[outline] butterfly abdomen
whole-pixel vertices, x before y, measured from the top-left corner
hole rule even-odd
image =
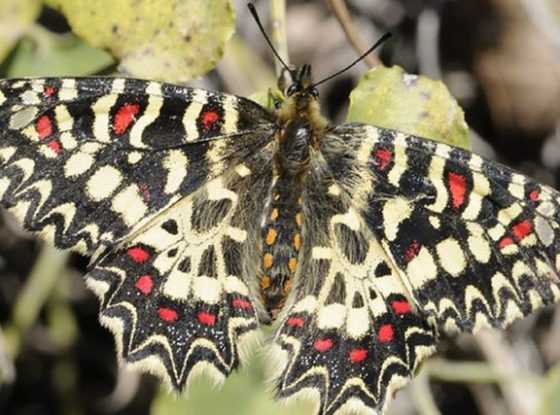
[[[298,267],[298,257],[302,241],[301,231],[302,213],[302,192],[303,180],[309,165],[313,129],[309,121],[303,118],[299,118],[290,123],[278,133],[278,149],[274,159],[274,169],[276,173],[276,179],[270,194],[270,201],[264,217],[262,232],[263,248],[263,256],[262,260],[263,270],[260,282],[261,293],[266,310],[273,319],[283,305],[292,285],[292,281]]]
[[[271,201],[267,210],[262,230],[263,244],[263,272],[260,282],[261,293],[264,305],[270,316],[274,318],[283,305],[292,285],[292,281],[298,267],[298,257],[302,242],[301,229],[302,218],[301,207],[301,182],[292,176],[283,175],[278,178],[272,189],[271,196]]]

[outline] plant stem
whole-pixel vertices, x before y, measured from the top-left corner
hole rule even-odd
[[[272,30],[272,41],[278,53],[289,66],[290,62],[289,61],[287,40],[286,17],[286,0],[271,0],[270,7],[270,14]],[[283,74],[283,67],[281,63],[276,60],[275,63],[275,70],[277,77],[281,77]]]
[[[8,353],[13,357],[18,354],[21,338],[25,333],[33,324],[64,270],[69,254],[68,252],[63,252],[49,245],[44,245],[41,250],[39,257],[36,261],[23,289],[18,297],[14,306],[10,323],[6,328],[5,333]]]

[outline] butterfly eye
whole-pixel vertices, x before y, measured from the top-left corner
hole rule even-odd
[[[290,96],[297,92],[300,88],[299,84],[297,83],[293,83],[287,88],[286,93],[287,94],[285,95]]]

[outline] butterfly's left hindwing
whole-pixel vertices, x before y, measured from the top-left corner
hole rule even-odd
[[[190,196],[181,200],[161,214],[139,233],[99,261],[86,278],[87,284],[101,299],[101,322],[115,334],[119,353],[128,364],[157,374],[177,389],[182,389],[194,373],[205,372],[217,381],[222,381],[239,363],[248,342],[255,338],[257,323],[256,313],[259,307],[249,276],[255,274],[257,265],[253,260],[257,242],[254,238],[258,228],[257,217],[249,213],[263,209],[264,197],[258,197],[270,185],[271,175],[266,168],[269,164],[262,158],[257,162],[247,162],[225,175],[212,180]]]
[[[4,80],[0,82],[0,202],[13,212],[28,230],[39,232],[57,246],[91,254],[99,247],[110,247],[162,210],[195,191],[208,181],[220,175],[263,147],[270,141],[272,133],[270,115],[260,107],[250,101],[230,95],[154,82],[117,78],[55,79]]]

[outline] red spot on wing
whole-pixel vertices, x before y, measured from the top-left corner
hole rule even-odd
[[[387,343],[392,341],[394,337],[394,330],[392,325],[390,324],[386,324],[381,326],[378,332],[378,337],[380,342],[383,343]]]
[[[322,353],[327,351],[331,349],[333,346],[333,342],[331,339],[327,338],[325,339],[320,339],[316,340],[313,344],[313,346],[317,351]]]
[[[62,146],[59,140],[52,140],[47,144],[49,148],[55,152],[56,154],[60,154],[62,151]]]
[[[43,95],[46,97],[51,97],[56,93],[56,89],[52,86],[49,85],[45,85],[43,89]]]
[[[142,294],[147,295],[152,291],[153,285],[153,280],[151,275],[144,275],[140,276],[135,284],[135,286]]]
[[[524,221],[518,223],[512,227],[512,232],[516,240],[519,241],[523,239],[527,236],[532,232],[532,225],[528,220],[524,220]]]
[[[235,308],[247,310],[252,309],[252,304],[248,301],[243,299],[237,298],[232,301],[233,308],[234,307]]]
[[[466,180],[465,176],[454,172],[448,172],[448,184],[452,199],[452,207],[456,209],[460,208],[464,204],[466,195]]]
[[[410,313],[411,311],[411,307],[409,302],[405,300],[400,300],[398,301],[394,301],[390,304],[393,310],[397,315],[401,315]]]
[[[534,202],[539,200],[540,194],[538,191],[531,191],[529,195],[530,200]]]
[[[421,248],[421,245],[417,242],[419,241],[414,240],[409,246],[406,250],[404,256],[406,262],[409,262],[415,258],[418,254]]]
[[[137,104],[132,104],[128,103],[121,106],[117,111],[114,117],[113,124],[113,128],[114,132],[118,135],[123,135],[133,122],[135,117],[138,113],[141,107]]]
[[[220,116],[217,112],[210,110],[206,111],[202,114],[202,125],[203,123],[205,129],[208,130],[212,127],[213,124],[217,122],[220,118]]]
[[[390,150],[382,148],[379,148],[374,152],[375,162],[379,170],[385,170],[391,161],[393,156],[392,152]]]
[[[350,359],[352,363],[357,363],[361,362],[367,358],[368,352],[366,349],[354,349],[350,351],[349,356]]]
[[[499,242],[499,248],[502,249],[512,244],[513,244],[513,239],[509,237],[503,237]]]
[[[159,316],[161,320],[168,322],[173,322],[177,321],[178,317],[178,313],[174,310],[170,308],[166,307],[160,307],[158,310],[158,316]]]
[[[134,248],[129,248],[127,251],[128,256],[135,262],[138,263],[143,263],[147,261],[150,257],[150,254],[144,249],[140,247],[132,247]]]
[[[150,196],[150,192],[147,184],[145,183],[140,183],[138,186],[139,191],[144,201],[144,202],[148,203],[149,202],[151,198]]]
[[[202,311],[200,312],[199,312],[197,316],[198,320],[200,323],[208,326],[212,326],[215,324],[216,320],[216,315],[206,312]]]
[[[301,328],[303,327],[305,322],[303,318],[297,317],[290,317],[287,321],[287,325],[291,327],[296,327]]]
[[[49,136],[53,134],[53,129],[54,131],[53,125],[51,120],[48,115],[43,115],[36,121],[35,128],[38,134],[40,139],[42,140]]]

